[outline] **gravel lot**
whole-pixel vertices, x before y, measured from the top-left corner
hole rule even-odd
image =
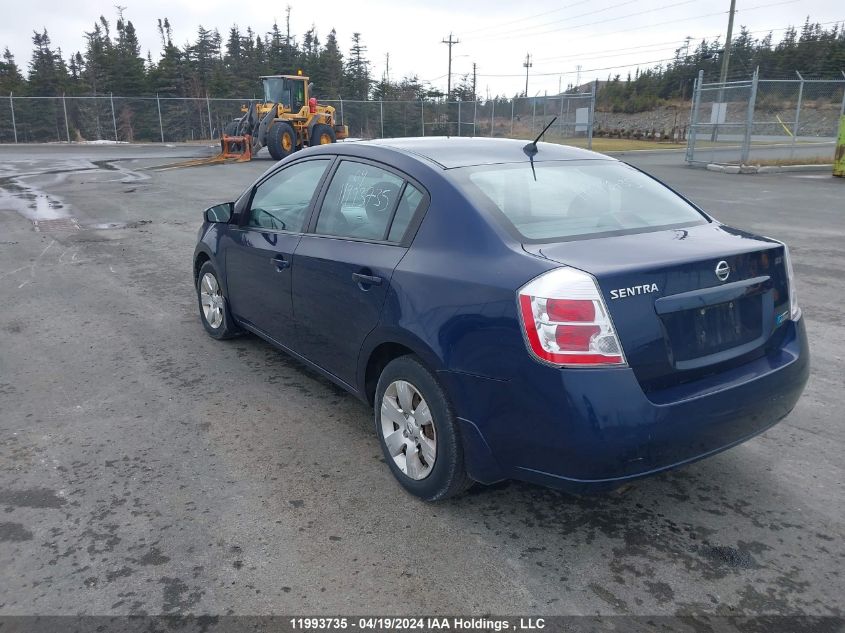
[[[2,146],[0,150],[0,561],[0,614],[333,614],[843,614],[845,547],[843,468],[845,389],[842,246],[845,236],[845,181],[820,174],[733,176],[682,167],[682,152],[647,152],[623,156],[679,189],[727,223],[788,241],[792,245],[800,295],[812,344],[813,373],[803,400],[788,418],[765,434],[724,454],[607,496],[578,498],[515,482],[476,490],[457,500],[432,506],[411,498],[391,479],[372,429],[371,410],[254,336],[219,343],[205,335],[198,318],[191,276],[191,256],[203,207],[235,197],[270,161],[154,172],[141,169],[211,151],[206,147],[106,146]],[[56,217],[35,229],[32,217]]]

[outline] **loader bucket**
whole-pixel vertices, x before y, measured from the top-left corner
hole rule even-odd
[[[251,135],[233,136],[223,135],[221,139],[221,153],[218,157],[223,160],[227,160],[234,159],[238,162],[243,162],[251,160],[252,156],[252,140]]]

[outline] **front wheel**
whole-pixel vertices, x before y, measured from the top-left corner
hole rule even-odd
[[[375,399],[375,424],[378,437],[387,463],[399,483],[411,494],[429,501],[443,500],[461,493],[473,484],[467,474],[464,463],[463,449],[456,420],[442,388],[435,377],[414,356],[403,356],[390,362],[383,371],[378,382]]]
[[[240,329],[233,323],[228,307],[216,270],[210,261],[206,261],[200,269],[197,280],[197,292],[200,315],[203,325],[210,336],[217,339],[224,339],[233,337],[240,333]]]
[[[270,128],[267,133],[266,140],[266,144],[271,155],[274,160],[280,160],[291,154],[296,148],[296,135],[294,129],[289,123],[281,121],[276,121]]]

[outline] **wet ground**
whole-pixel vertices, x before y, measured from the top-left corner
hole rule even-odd
[[[821,174],[734,176],[681,167],[682,153],[643,153],[624,157],[656,174],[729,223],[790,241],[813,350],[813,374],[804,397],[789,417],[759,438],[704,462],[638,483],[622,493],[582,499],[519,483],[475,489],[467,496],[436,506],[413,500],[398,487],[381,459],[368,408],[253,336],[219,343],[206,336],[198,320],[191,278],[191,255],[202,208],[235,197],[269,162],[156,172],[141,168],[209,151],[206,147],[0,147],[0,526],[0,614],[318,613],[631,614],[842,614],[845,566],[843,385],[845,373],[842,250],[845,233],[845,183]]]

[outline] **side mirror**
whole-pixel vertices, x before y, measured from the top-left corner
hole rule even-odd
[[[231,219],[233,214],[234,204],[233,202],[226,202],[207,208],[204,212],[205,221],[212,223],[228,223]]]

